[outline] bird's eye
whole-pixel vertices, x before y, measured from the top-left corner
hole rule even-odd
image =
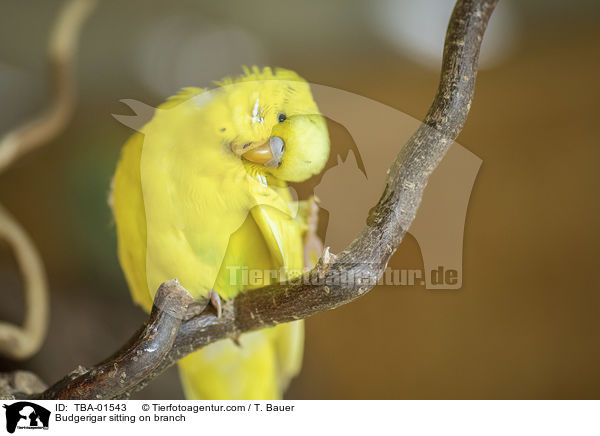
[[[286,119],[287,118],[285,114],[279,114],[278,117],[278,122],[284,122]]]

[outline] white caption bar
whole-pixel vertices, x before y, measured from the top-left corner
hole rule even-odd
[[[144,436],[159,435],[163,436],[173,432],[190,430],[197,434],[213,434],[266,435],[276,431],[286,435],[336,434],[344,432],[371,434],[450,435],[529,435],[600,434],[600,423],[597,418],[600,405],[598,401],[272,401],[225,401],[221,402],[191,401],[0,401],[4,407],[0,424],[9,434],[22,435],[106,435],[112,432],[143,432]]]

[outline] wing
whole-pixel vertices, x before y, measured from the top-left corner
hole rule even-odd
[[[261,231],[273,259],[279,267],[283,267],[287,274],[287,278],[293,278],[301,274],[303,270],[303,251],[302,234],[306,227],[305,223],[293,214],[299,209],[292,201],[290,193],[286,186],[274,190],[279,198],[278,202],[261,200],[251,211],[253,217]],[[298,374],[302,366],[304,339],[304,322],[300,320],[279,325],[274,328],[272,340],[276,356],[279,379],[279,385],[282,392],[286,389],[291,379]]]
[[[124,145],[112,184],[112,190],[109,200],[116,223],[118,240],[118,256],[131,292],[134,301],[148,311],[152,305],[152,299],[148,291],[146,276],[146,222],[140,178],[140,167],[139,163],[143,141],[143,135],[137,132]]]
[[[207,140],[196,148],[199,158],[194,165],[181,165],[182,157],[174,154],[175,141],[197,141],[197,126],[190,121],[184,105],[165,108],[164,104],[153,120],[140,133],[136,133],[124,146],[114,179],[112,201],[119,242],[119,257],[134,299],[148,311],[151,307],[153,297],[161,282],[175,278],[198,299],[206,296],[209,290],[213,288],[231,236],[244,222],[253,203],[247,186],[247,175],[239,159],[224,160],[219,147],[212,144],[210,136],[201,136]]]

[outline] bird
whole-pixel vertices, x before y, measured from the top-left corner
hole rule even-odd
[[[153,298],[160,284],[174,278],[193,296],[200,308],[210,305],[219,317],[224,303],[242,292],[299,276],[309,266],[304,247],[314,231],[315,198],[298,201],[289,184],[306,180],[322,171],[328,160],[330,144],[326,121],[315,102],[307,81],[288,68],[244,67],[241,74],[216,81],[213,89],[186,87],[160,105],[147,123],[131,136],[123,146],[113,179],[110,201],[116,226],[119,260],[134,301],[147,311],[151,311]],[[236,339],[225,339],[196,350],[177,362],[184,395],[189,399],[280,399],[291,379],[299,373],[303,359],[304,321],[299,320],[242,334]]]

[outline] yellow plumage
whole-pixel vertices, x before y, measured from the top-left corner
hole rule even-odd
[[[211,289],[227,300],[240,292],[300,273],[304,267],[302,237],[306,224],[286,185],[286,181],[302,181],[322,170],[329,154],[329,142],[325,123],[312,98],[308,84],[292,71],[252,68],[236,79],[224,79],[214,91],[186,88],[159,107],[152,120],[125,144],[114,178],[112,201],[119,243],[119,257],[134,300],[146,310],[151,308],[154,294],[162,282],[175,278],[198,300],[206,300]],[[220,341],[191,354],[179,362],[182,383],[187,397],[203,399],[264,399],[280,397],[288,382],[300,369],[303,345],[303,322],[295,322],[242,335],[237,346],[230,340]],[[259,271],[259,280],[252,271]]]

